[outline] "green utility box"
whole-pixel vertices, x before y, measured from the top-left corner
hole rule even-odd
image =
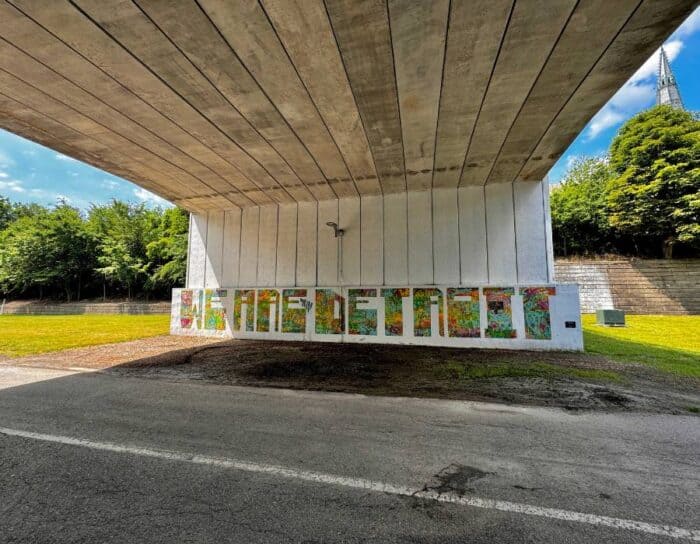
[[[611,326],[625,326],[625,315],[624,311],[616,309],[600,309],[596,311],[596,320],[598,325]]]

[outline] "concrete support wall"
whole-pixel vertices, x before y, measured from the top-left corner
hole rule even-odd
[[[174,291],[172,331],[178,334],[197,334],[297,340],[351,341],[540,349],[581,349],[581,338],[577,287],[553,284],[546,190],[543,183],[524,182],[429,190],[385,195],[245,208],[240,212],[216,212],[192,216],[187,289]],[[328,222],[336,223],[346,232],[337,239]]]
[[[514,184],[490,184],[485,187],[441,188],[428,191],[323,201],[246,208],[241,211],[192,215],[191,228],[188,287],[414,285],[448,284],[479,285],[499,283],[552,283],[544,191],[541,183],[521,182]],[[326,222],[337,222],[346,232],[342,238],[336,239]]]

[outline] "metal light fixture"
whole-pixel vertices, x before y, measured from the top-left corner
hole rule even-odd
[[[334,222],[327,222],[326,225],[334,229],[334,234],[336,238],[341,237],[344,235],[344,230],[338,227],[338,224]]]

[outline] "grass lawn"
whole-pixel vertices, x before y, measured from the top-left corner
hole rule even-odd
[[[595,315],[586,314],[582,316],[585,348],[586,352],[604,355],[616,359],[640,363],[680,375],[700,378],[700,316],[671,316],[627,315],[625,327],[606,327],[595,325]]]
[[[80,347],[126,341],[169,333],[169,315],[92,315],[46,316],[20,316],[10,315],[0,316],[0,356],[23,356]]]

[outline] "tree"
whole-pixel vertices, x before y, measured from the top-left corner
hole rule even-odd
[[[153,267],[147,287],[151,289],[169,289],[178,285],[184,285],[186,273],[189,215],[183,209],[173,208],[164,211],[159,223],[157,238],[147,245],[147,257]]]
[[[10,202],[7,198],[0,196],[0,231],[4,230],[10,222],[11,223],[15,218],[15,216],[13,208]]]
[[[630,119],[620,130],[612,142],[610,150],[610,165],[614,174],[609,183],[607,200],[611,226],[632,239],[639,253],[650,254],[662,252],[669,259],[678,244],[696,251],[700,246],[700,123],[696,115],[668,106],[657,106]]]
[[[92,231],[99,242],[98,266],[96,272],[111,280],[113,284],[125,286],[130,299],[134,289],[141,290],[144,286],[149,268],[146,251],[147,246],[155,237],[160,211],[147,210],[143,204],[135,205],[114,200],[109,205],[94,206],[90,209],[88,222]]]
[[[85,227],[85,223],[78,210],[62,202],[52,210],[32,208],[32,214],[21,215],[7,226],[0,234],[0,287],[4,293],[23,293],[38,288],[40,297],[44,289],[60,291],[70,301],[75,293],[80,298],[83,279],[91,275],[94,264],[95,241]]]
[[[559,255],[601,253],[612,249],[613,238],[607,216],[606,201],[606,187],[612,174],[606,158],[587,158],[577,159],[569,169],[561,184],[553,189],[551,195],[551,212],[555,254]]]

